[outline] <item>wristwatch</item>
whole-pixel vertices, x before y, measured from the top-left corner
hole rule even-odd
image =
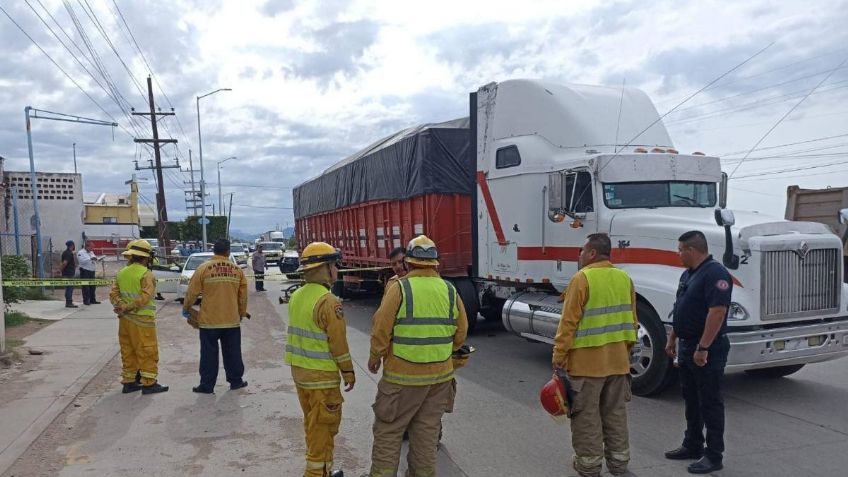
[[[709,347],[703,347],[702,345],[698,344],[696,351],[698,352],[707,351],[709,350]]]

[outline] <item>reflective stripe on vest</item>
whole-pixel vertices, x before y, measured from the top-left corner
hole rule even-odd
[[[612,267],[607,268],[589,268],[581,271],[588,280],[589,299],[584,308],[583,314],[576,330],[573,348],[597,347],[616,342],[636,342],[636,336],[632,306],[632,283],[625,271]]]
[[[456,332],[456,317],[458,313],[455,288],[448,282],[438,277],[412,277],[400,279],[402,299],[393,331],[393,354],[398,357],[407,361],[421,364],[443,362],[449,359],[453,350],[453,337]]]
[[[285,364],[302,368],[323,371],[338,371],[338,367],[334,358],[331,353],[326,332],[318,327],[313,318],[315,306],[324,295],[331,292],[321,284],[307,283],[296,291],[291,298],[288,305],[289,316],[288,337],[286,347]]]
[[[136,300],[142,296],[141,282],[144,275],[150,271],[145,266],[135,263],[125,267],[118,272],[116,281],[120,291],[122,303],[130,303]],[[127,313],[140,316],[155,317],[156,307],[152,295],[150,301],[139,308]]]

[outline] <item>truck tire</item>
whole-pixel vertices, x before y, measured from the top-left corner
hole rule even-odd
[[[631,359],[632,393],[638,396],[650,396],[658,394],[676,381],[677,374],[665,352],[667,338],[664,326],[655,311],[648,305],[642,302],[637,302],[637,317],[641,327],[637,333],[637,342],[631,351]]]
[[[469,333],[473,331],[476,326],[480,307],[475,286],[471,279],[464,278],[459,278],[451,280],[464,305],[468,320],[468,329]]]
[[[503,308],[505,304],[506,300],[490,296],[484,300],[485,306],[481,307],[480,313],[485,319],[488,322],[498,323],[501,328],[503,327],[502,316]]]
[[[768,368],[745,370],[746,374],[760,378],[767,378],[771,379],[784,377],[795,373],[804,367],[806,364],[797,364],[793,365],[789,365]]]

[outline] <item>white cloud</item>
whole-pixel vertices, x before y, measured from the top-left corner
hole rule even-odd
[[[520,77],[538,77],[565,82],[639,86],[655,99],[661,113],[773,40],[776,45],[709,91],[702,93],[665,121],[679,149],[722,153],[748,149],[800,96],[780,97],[796,91],[808,91],[823,77],[798,78],[831,68],[847,55],[846,1],[781,2],[673,1],[630,2],[526,1],[437,1],[415,4],[375,0],[320,2],[277,0],[197,2],[184,0],[169,2],[120,2],[123,13],[158,78],[175,107],[186,138],[173,118],[164,121],[180,141],[181,161],[187,166],[188,147],[192,147],[197,168],[195,97],[225,86],[234,90],[201,100],[207,183],[215,183],[215,161],[235,154],[240,160],[226,165],[222,189],[236,193],[235,204],[290,207],[290,190],[249,188],[242,185],[292,186],[383,135],[414,123],[443,120],[466,114],[468,92],[489,81]],[[94,117],[105,116],[4,17],[0,16],[0,154],[9,158],[8,168],[26,168],[26,143],[21,127],[24,105]],[[34,136],[40,168],[70,171],[70,143],[77,141],[86,190],[123,190],[137,149],[128,136],[85,126],[41,123]],[[845,133],[848,71],[839,71],[763,143],[763,147]],[[808,187],[843,184],[848,177],[833,167],[821,175],[777,175],[738,182],[732,201],[781,215],[784,186],[796,182]],[[127,127],[128,119],[67,54],[27,6],[11,0],[0,0],[0,4],[112,115]],[[79,7],[75,10],[112,79],[131,105],[143,110],[145,103],[111,50]],[[148,70],[122,28],[111,2],[89,2],[120,53],[142,84]],[[235,210],[234,228],[260,231],[270,224],[292,222],[290,211],[241,207]],[[184,216],[183,192],[174,184],[189,179],[169,170],[166,185],[171,218]],[[83,45],[61,1],[43,2],[73,40]],[[739,175],[784,168],[790,159],[754,160],[740,168]],[[806,164],[833,162],[829,157],[803,157]],[[839,144],[839,139],[813,143],[811,147]],[[793,79],[798,80],[780,87],[766,88]],[[157,102],[167,107],[157,87]],[[757,103],[757,108],[739,109],[749,103]],[[153,197],[152,186],[145,186],[146,195]],[[821,152],[846,152],[838,147]]]

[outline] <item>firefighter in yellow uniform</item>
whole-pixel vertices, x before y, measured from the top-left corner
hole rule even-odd
[[[574,451],[573,466],[581,477],[599,477],[605,459],[610,473],[617,476],[626,473],[630,457],[626,404],[630,399],[630,349],[636,341],[637,322],[635,292],[628,274],[610,264],[611,243],[608,234],[590,234],[580,253],[578,261],[580,269],[572,278],[564,295],[563,311],[556,335],[552,361],[554,368],[567,371],[574,396],[571,411],[572,446]]]
[[[463,304],[452,284],[438,275],[438,252],[434,243],[423,234],[409,242],[405,260],[410,269],[407,275],[389,283],[380,306],[373,317],[369,371],[376,374],[383,364],[383,374],[373,407],[375,418],[373,429],[374,437],[370,477],[394,477],[398,471],[402,437],[405,431],[409,432],[408,477],[435,476],[437,443],[443,413],[452,411],[456,390],[452,354],[462,346],[466,337],[468,324]]]
[[[289,322],[285,361],[290,367],[304,417],[304,427],[307,450],[305,477],[344,477],[342,470],[333,471],[334,437],[338,433],[341,420],[343,399],[339,387],[343,379],[346,393],[354,388],[355,376],[346,336],[346,327],[340,301],[329,291],[338,277],[338,264],[342,255],[332,246],[323,242],[313,242],[304,249],[298,271],[303,273],[304,285],[293,294],[288,305]]]
[[[119,316],[119,340],[121,352],[123,393],[129,393],[140,390],[145,394],[167,392],[169,388],[158,383],[158,346],[155,321],[156,307],[153,298],[155,294],[156,282],[154,275],[148,268],[154,252],[149,242],[139,239],[130,242],[122,255],[128,258],[128,265],[118,272],[116,282],[111,289],[110,298],[114,312]]]

